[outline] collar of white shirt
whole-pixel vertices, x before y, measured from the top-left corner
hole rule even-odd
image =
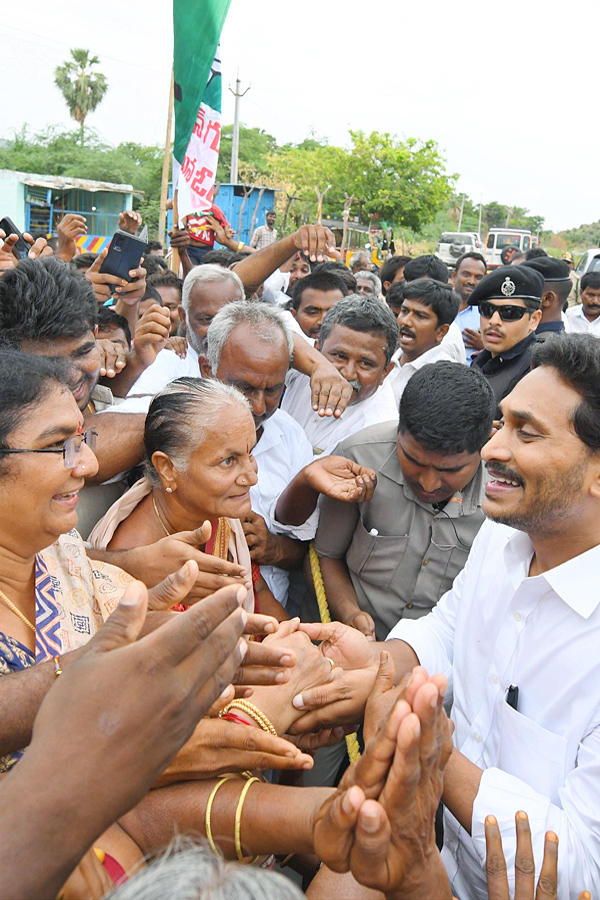
[[[600,544],[589,550],[542,574],[532,578],[545,580],[551,589],[574,611],[586,619],[594,612],[600,600],[597,583],[600,564]],[[517,530],[508,540],[504,549],[504,559],[508,574],[515,588],[528,574],[534,548],[528,535]]]

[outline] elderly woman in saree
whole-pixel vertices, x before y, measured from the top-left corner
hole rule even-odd
[[[153,399],[147,415],[144,438],[147,458],[145,475],[113,505],[92,531],[89,542],[97,549],[127,549],[153,543],[166,535],[197,528],[207,521],[211,524],[211,534],[203,551],[242,565],[247,571],[248,593],[245,607],[249,612],[256,610],[283,620],[289,617],[270,592],[256,564],[252,564],[241,521],[251,510],[250,487],[257,482],[257,466],[251,453],[257,437],[248,401],[237,389],[215,380],[185,377],[173,381]]]

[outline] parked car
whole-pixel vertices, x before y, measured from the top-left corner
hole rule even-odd
[[[524,229],[492,227],[489,231],[486,244],[485,257],[488,269],[489,270],[496,268],[502,265],[501,256],[502,251],[508,246],[514,247],[519,250],[525,252],[530,249],[532,242],[532,238],[531,231]]]
[[[471,233],[443,233],[438,243],[435,253],[436,256],[447,265],[453,268],[458,258],[465,253],[471,251],[476,251],[481,252],[483,244],[478,233],[473,232]]]

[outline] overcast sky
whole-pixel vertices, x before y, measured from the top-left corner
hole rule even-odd
[[[445,0],[382,0],[375,4],[350,0],[306,0],[300,5],[280,0],[232,0],[221,43],[223,70],[223,123],[233,121],[232,94],[238,68],[243,87],[252,86],[241,102],[241,121],[266,130],[282,142],[299,142],[311,132],[341,146],[348,143],[348,129],[388,131],[399,136],[437,140],[447,161],[447,172],[461,175],[457,186],[476,202],[493,200],[523,207],[546,218],[546,227],[559,230],[600,219],[598,179],[598,53],[597,4],[590,0],[532,0],[511,4],[483,0],[467,3]],[[52,124],[75,127],[53,82],[53,69],[67,58],[70,47],[84,47],[100,57],[110,88],[100,107],[87,121],[109,142],[164,143],[172,49],[171,4],[166,0],[105,0],[92,11],[76,0],[29,0],[25,6],[12,5],[0,24],[4,76],[0,117],[0,136],[8,137],[24,123],[37,130]]]

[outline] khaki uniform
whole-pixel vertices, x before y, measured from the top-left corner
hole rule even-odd
[[[339,444],[334,452],[377,471],[378,481],[372,500],[360,504],[344,503],[323,497],[315,545],[319,556],[346,560],[360,608],[370,614],[375,622],[377,640],[383,640],[400,619],[425,616],[451,586],[454,579],[464,566],[472,543],[484,520],[482,509],[485,477],[482,466],[463,491],[455,494],[439,512],[416,498],[404,481],[397,454],[397,422],[388,422],[367,428]]]

